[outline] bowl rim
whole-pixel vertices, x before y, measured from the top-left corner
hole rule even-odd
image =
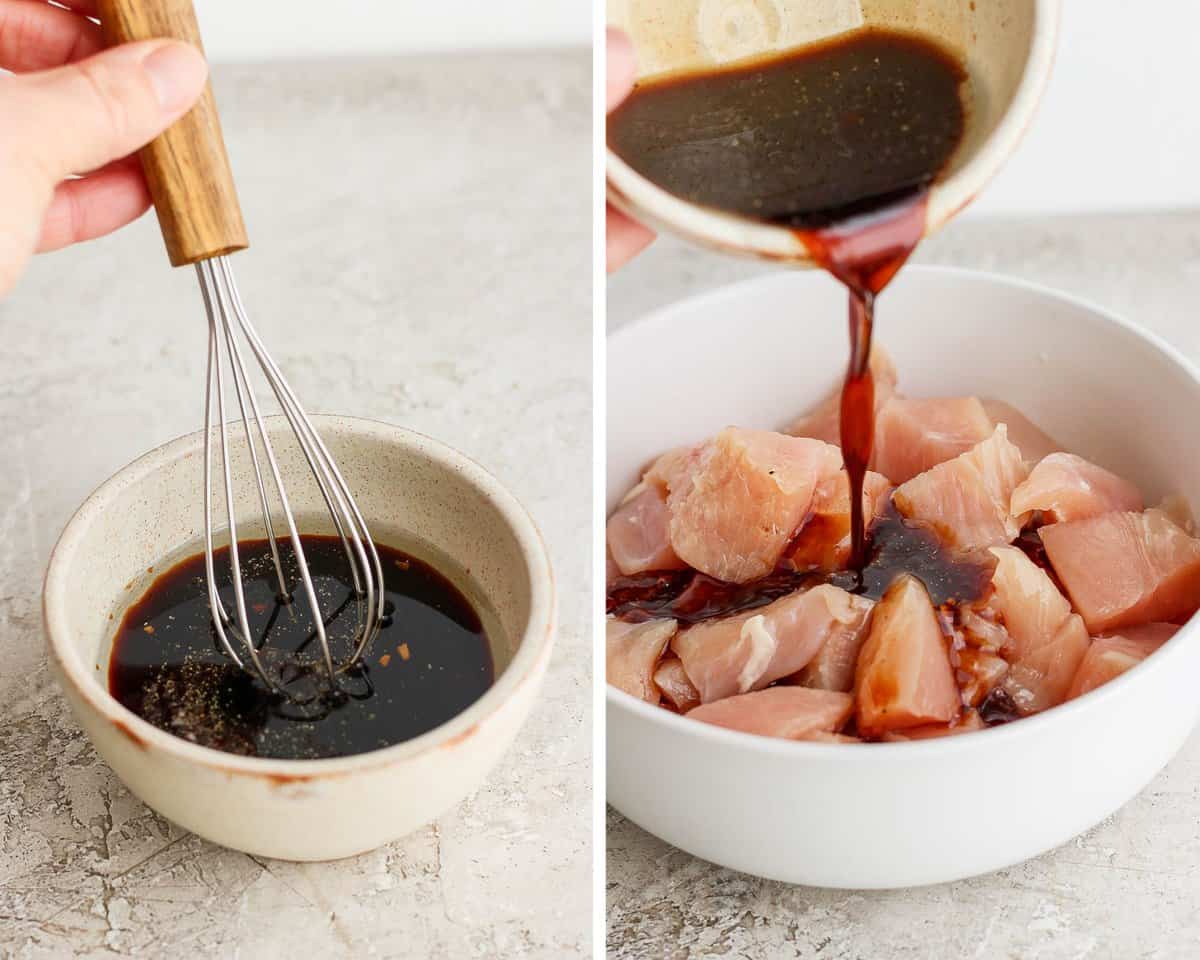
[[[748,218],[680,198],[640,174],[609,147],[605,137],[605,179],[607,199],[626,214],[660,229],[664,228],[699,243],[731,253],[813,266],[810,252],[798,235],[788,228]],[[1018,147],[1033,120],[1046,89],[1055,58],[1061,22],[1061,0],[1033,0],[1033,19],[1025,66],[1011,101],[994,129],[964,165],[949,176],[931,184],[926,205],[924,236],[935,232],[976,197]]]
[[[1029,717],[962,735],[894,742],[872,741],[851,744],[791,740],[742,732],[694,720],[641,700],[606,683],[606,708],[626,711],[643,721],[665,726],[666,732],[689,736],[709,745],[741,749],[773,759],[801,761],[887,749],[888,755],[951,754],[984,743],[995,748],[1008,741],[1039,736],[1043,728],[1074,715],[1081,723],[1104,708],[1104,704],[1145,681],[1152,672],[1170,669],[1186,643],[1200,642],[1200,612],[1189,619],[1163,646],[1131,669],[1086,694]],[[1113,327],[1151,347],[1163,359],[1184,372],[1200,392],[1200,367],[1159,335],[1091,301],[1036,282],[975,269],[947,266],[914,264],[904,268],[901,277],[945,278],[1017,290],[1041,299],[1054,300],[1080,310],[1098,325]],[[800,273],[770,273],[698,293],[658,308],[618,328],[608,338],[609,356],[623,354],[621,340],[647,328],[676,323],[673,314],[691,309],[711,298],[733,297],[753,287],[783,282],[794,282]]]
[[[552,649],[557,619],[555,582],[546,543],[528,511],[489,471],[454,448],[424,434],[376,419],[324,414],[309,417],[320,433],[338,432],[385,441],[458,473],[482,494],[510,528],[527,566],[531,594],[528,621],[507,667],[482,696],[464,710],[426,733],[398,744],[348,756],[314,759],[285,759],[241,756],[192,743],[150,724],[117,701],[69,647],[70,632],[62,593],[68,588],[72,567],[80,561],[81,535],[118,493],[146,480],[165,465],[198,454],[203,446],[203,429],[163,443],[127,464],[98,486],[76,510],[64,528],[50,554],[43,585],[42,606],[47,649],[64,681],[93,709],[141,748],[154,747],[182,761],[228,774],[245,774],[277,779],[282,782],[336,777],[404,762],[439,747],[449,747],[472,737],[482,725],[540,672]],[[286,420],[281,414],[264,418],[268,425]]]

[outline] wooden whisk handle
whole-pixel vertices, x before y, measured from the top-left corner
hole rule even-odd
[[[171,263],[177,267],[248,247],[248,240],[210,84],[206,84],[203,94],[194,108],[139,152]],[[159,38],[184,40],[203,50],[192,0],[99,0],[98,11],[107,44]]]

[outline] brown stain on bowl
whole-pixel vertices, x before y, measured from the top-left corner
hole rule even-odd
[[[479,729],[479,724],[475,723],[462,732],[449,739],[441,745],[443,749],[450,749],[471,738]]]
[[[147,741],[138,734],[134,732],[132,728],[122,720],[112,719],[111,721],[116,728],[120,732],[137,747],[142,750],[147,749]]]

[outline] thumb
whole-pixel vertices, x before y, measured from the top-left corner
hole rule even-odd
[[[14,96],[6,106],[15,108],[15,117],[9,118],[21,132],[22,151],[54,184],[69,174],[91,171],[138,150],[185,113],[201,95],[207,76],[207,65],[201,53],[189,44],[168,40],[152,40],[121,45],[64,67],[15,78]]]

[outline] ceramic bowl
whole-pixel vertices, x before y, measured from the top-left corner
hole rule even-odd
[[[929,36],[957,55],[969,73],[965,88],[967,122],[962,144],[927,199],[925,234],[931,233],[972,200],[1012,153],[1034,114],[1052,67],[1059,17],[1059,0],[895,0],[609,0],[608,21],[628,33],[637,52],[639,79],[669,72],[695,71],[791,48],[865,26],[885,27]],[[610,149],[606,153],[608,200],[636,219],[724,251],[807,264],[810,256],[801,239],[789,229],[754,221],[679,199],[640,175]]]
[[[1200,675],[1200,629],[1195,619],[1138,667],[1091,693],[1029,719],[963,736],[920,742],[865,744],[804,743],[758,737],[688,720],[609,687],[607,694],[607,786],[609,802],[643,828],[692,854],[729,867],[782,881],[841,888],[888,888],[946,881],[994,870],[1046,851],[1094,825],[1134,796],[1177,751],[1200,717],[1194,679]],[[1139,482],[1150,503],[1170,491],[1200,507],[1200,449],[1194,430],[1200,410],[1200,372],[1163,341],[1091,305],[1038,287],[966,271],[909,267],[881,297],[876,330],[897,364],[901,390],[915,396],[980,394],[1011,401],[1069,448]],[[728,424],[775,429],[834,388],[846,361],[845,291],[824,275],[790,271],[678,303],[619,331],[609,339],[607,492],[610,511],[653,455],[679,444],[698,441]]]
[[[90,496],[67,525],[51,556],[44,589],[44,618],[52,664],[74,713],[96,748],[132,792],[165,817],[210,840],[249,853],[291,860],[325,860],[362,852],[399,837],[432,820],[477,787],[504,752],[529,712],[550,658],[555,624],[555,596],[547,553],[534,523],[513,496],[477,464],[437,441],[391,425],[351,418],[313,417],[316,426],[342,471],[376,539],[426,558],[453,581],[479,611],[490,636],[497,677],[493,686],[463,713],[412,741],[350,757],[305,761],[241,757],[198,746],[153,727],[115,701],[105,687],[108,650],[114,625],[154,578],[149,569],[195,549],[202,536],[202,433],[178,438],[125,467]],[[284,421],[271,417],[269,428],[294,510],[304,532],[330,532],[322,501]],[[230,456],[241,516],[258,515],[243,444]]]

